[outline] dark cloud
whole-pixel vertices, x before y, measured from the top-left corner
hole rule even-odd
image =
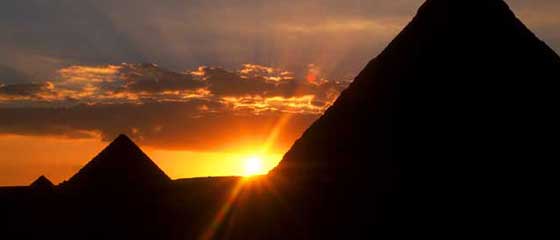
[[[304,71],[298,74],[278,68],[267,67],[258,65],[246,64],[239,71],[235,72],[231,72],[221,68],[210,68],[206,67],[199,69],[200,73],[208,84],[208,88],[211,93],[222,96],[230,96],[237,97],[251,95],[256,95],[264,97],[282,97],[286,98],[293,97],[302,97],[308,95],[312,95],[321,101],[329,101],[333,100],[332,94],[338,94],[350,83],[347,81],[332,81],[326,80],[320,70],[314,68],[315,66],[311,65]]]
[[[0,86],[0,96],[6,96],[6,97],[10,96],[19,97],[17,96],[26,97],[33,97],[38,95],[43,92],[48,91],[49,91],[49,85],[45,83],[21,83],[19,84],[15,84]]]
[[[258,115],[248,114],[240,114],[227,111],[211,112],[206,109],[218,109],[224,107],[212,102],[198,100],[185,103],[152,103],[139,105],[121,104],[87,106],[83,105],[67,108],[40,108],[14,109],[0,108],[0,133],[8,133],[26,135],[60,135],[78,137],[101,135],[105,140],[109,140],[121,133],[126,133],[137,139],[143,144],[162,148],[173,149],[204,150],[229,149],[233,150],[246,144],[261,144],[266,141],[270,134],[282,117],[289,117],[290,121],[284,127],[290,131],[282,131],[276,142],[277,146],[285,148],[290,145],[305,128],[319,116],[308,114],[287,114],[276,112],[269,112]]]
[[[260,94],[264,92],[268,89],[272,87],[272,83],[267,83],[263,78],[259,77],[252,79],[242,79],[240,75],[233,72],[229,72],[223,69],[219,68],[204,68],[205,79],[209,82],[209,88],[213,93],[226,96],[253,95]]]
[[[124,89],[134,92],[150,92],[154,93],[168,91],[193,90],[206,87],[206,84],[202,81],[196,80],[189,74],[173,72],[159,67],[153,64],[137,64],[135,65],[129,64],[124,66],[124,68],[119,71],[119,77],[122,78],[125,83]]]

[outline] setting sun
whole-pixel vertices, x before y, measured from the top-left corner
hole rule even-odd
[[[263,167],[262,158],[258,156],[251,156],[245,160],[244,172],[244,176],[251,176],[259,174],[263,174],[264,169]]]

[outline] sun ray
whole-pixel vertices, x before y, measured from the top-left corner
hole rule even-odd
[[[271,149],[277,141],[280,134],[284,129],[287,124],[292,118],[293,115],[289,113],[283,113],[275,124],[263,145],[260,148],[257,155],[248,158],[245,163],[245,170],[246,176],[255,174],[247,174],[256,172],[259,168],[262,172],[262,157],[258,157],[264,155],[271,150]],[[242,178],[234,187],[230,193],[228,198],[216,214],[208,228],[203,233],[199,239],[202,240],[213,239],[220,228],[225,222],[228,215],[231,211],[247,183],[252,180],[249,178]],[[265,190],[270,191],[278,200],[282,200],[275,188],[266,181],[266,185]]]
[[[225,202],[216,214],[211,223],[208,227],[199,238],[201,240],[206,240],[213,239],[215,235],[225,221],[228,214],[232,209],[239,196],[242,191],[245,184],[247,180],[245,179],[240,179],[232,189]]]

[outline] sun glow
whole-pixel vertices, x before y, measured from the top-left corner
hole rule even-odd
[[[259,174],[264,174],[263,161],[261,157],[257,156],[251,156],[245,160],[244,172],[244,176],[251,176]]]

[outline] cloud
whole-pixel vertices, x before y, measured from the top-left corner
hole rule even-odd
[[[15,100],[27,100],[30,106],[34,103],[43,105],[48,104],[56,106],[62,105],[116,103],[141,103],[151,101],[184,101],[190,98],[203,97],[206,93],[203,82],[194,79],[188,74],[171,72],[151,64],[122,64],[119,65],[85,66],[79,65],[66,67],[57,71],[57,75],[54,80],[45,82],[5,85],[0,88],[0,103],[5,106],[9,106]]]
[[[28,98],[40,98],[41,94],[49,92],[53,89],[53,85],[48,82],[46,83],[25,83],[5,85],[0,86],[0,96],[10,97],[19,98],[17,97]]]
[[[64,97],[74,99],[81,102],[90,104],[101,103],[112,103],[119,102],[142,103],[148,101],[180,101],[192,98],[204,97],[207,93],[204,82],[193,78],[191,74],[173,72],[159,67],[153,64],[130,64],[125,63],[118,65],[90,66],[71,66],[58,70],[59,77],[55,83],[60,94],[64,95]]]
[[[106,141],[121,133],[128,133],[145,144],[165,148],[175,148],[192,150],[231,149],[245,145],[257,145],[263,143],[282,119],[290,119],[275,144],[281,147],[286,147],[337,98],[340,93],[349,83],[344,81],[331,81],[324,78],[319,67],[311,64],[303,74],[299,75],[285,69],[244,63],[238,70],[230,71],[222,68],[202,66],[196,69],[179,72],[170,71],[153,64],[132,64],[124,63],[117,65],[98,65],[94,66],[76,65],[59,69],[55,78],[48,82],[13,84],[0,87],[0,133],[27,135],[51,135],[75,137],[91,137],[102,136]],[[314,82],[305,77],[310,74],[315,75]]]
[[[313,95],[306,95],[299,97],[268,97],[268,98],[259,96],[253,97],[249,96],[245,97],[224,97],[223,99],[227,105],[231,106],[234,110],[241,111],[245,110],[250,112],[257,113],[275,111],[281,110],[282,112],[293,113],[301,113],[320,114],[332,103],[320,103],[314,102],[315,96]]]
[[[56,100],[57,98],[54,92],[54,85],[49,82],[42,82],[40,83],[21,83],[5,85],[0,85],[0,107],[5,106],[13,106],[13,107],[29,105],[29,103],[38,101],[47,102]]]
[[[153,93],[169,91],[179,91],[199,89],[205,87],[205,82],[194,79],[190,74],[172,72],[158,67],[152,64],[134,65],[128,64],[126,68],[120,71],[121,77],[127,82],[125,88],[134,92],[149,92]]]
[[[127,133],[145,145],[168,149],[205,150],[229,150],[234,151],[249,146],[259,146],[268,139],[272,130],[276,127],[281,118],[289,118],[288,124],[284,126],[273,147],[280,149],[288,147],[295,138],[319,116],[311,114],[292,114],[276,112],[265,112],[258,115],[235,112],[215,102],[200,100],[195,100],[190,102],[172,103],[150,103],[139,105],[124,104],[98,105],[91,106],[81,105],[68,108],[0,108],[0,133],[7,133],[23,135],[51,135],[73,137],[93,137],[101,135],[104,140],[110,140],[120,133]],[[206,108],[215,110],[208,112]]]
[[[317,65],[310,64],[305,74],[300,77],[287,70],[253,64],[244,64],[239,70],[231,71],[217,67],[200,67],[195,70],[180,72],[170,71],[153,64],[132,64],[124,63],[117,65],[86,66],[82,65],[69,66],[58,70],[58,75],[51,81],[36,83],[11,84],[0,87],[0,105],[7,107],[16,102],[20,106],[25,103],[29,106],[62,106],[128,103],[133,104],[141,104],[153,102],[188,102],[194,99],[212,101],[239,111],[252,111],[257,114],[266,111],[299,112],[318,114],[328,106],[349,83],[344,81],[331,81],[324,79]],[[308,78],[313,74],[313,82]]]

